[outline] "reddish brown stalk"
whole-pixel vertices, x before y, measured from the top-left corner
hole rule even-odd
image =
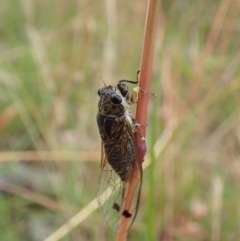
[[[157,18],[157,8],[158,0],[148,0],[148,7],[146,19],[144,40],[141,63],[140,81],[139,86],[144,92],[140,91],[139,96],[138,102],[136,110],[136,121],[140,124],[139,131],[143,136],[146,136],[147,115],[148,105],[150,84],[152,73],[152,69],[154,53],[154,48],[156,32]],[[146,144],[137,133],[135,136],[140,158],[143,161],[146,150]]]
[[[149,0],[148,5],[146,18],[144,38],[142,57],[141,62],[140,80],[139,86],[142,91],[140,91],[139,96],[138,102],[136,110],[136,120],[140,125],[139,132],[144,136],[146,135],[146,131],[147,115],[148,105],[150,82],[152,74],[152,68],[154,52],[154,46],[156,33],[157,13],[157,6],[158,0]],[[137,180],[139,180],[141,176],[140,169],[134,166],[130,177],[128,182],[124,197],[123,210],[129,210],[129,207],[131,207],[135,189],[137,185]],[[142,140],[138,133],[136,133],[135,136],[137,146],[139,154],[139,161],[143,161],[146,150],[146,142]],[[130,225],[130,220],[122,216],[120,220],[120,226],[119,231],[123,230]],[[116,241],[125,241],[127,238],[127,232],[123,233],[118,233]],[[141,165],[141,163],[138,164]]]
[[[137,177],[135,176],[141,176],[139,172],[139,167],[138,169],[135,165],[130,176],[130,177],[127,183],[126,184],[124,196],[123,209],[121,210],[130,210],[134,197],[134,191],[136,188],[139,180],[135,178]],[[120,233],[118,233],[116,241],[123,241],[127,240],[127,232],[122,232],[122,230],[127,230],[131,224],[130,221],[130,219],[125,217],[126,216],[122,216],[120,219],[120,225],[118,231]]]

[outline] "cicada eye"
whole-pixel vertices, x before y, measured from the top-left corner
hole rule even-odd
[[[124,83],[118,83],[117,86],[123,97],[127,97],[125,96],[127,95],[129,91],[127,87]]]
[[[101,89],[99,89],[97,93],[100,97],[101,94]]]
[[[110,98],[111,102],[113,102],[115,104],[119,104],[123,101],[122,100],[121,96],[116,94],[112,94]]]

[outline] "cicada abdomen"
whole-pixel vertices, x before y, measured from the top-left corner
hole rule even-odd
[[[137,127],[137,124],[129,110],[129,108],[132,102],[131,95],[126,86],[123,82],[137,83],[138,82],[123,80],[118,82],[117,86],[113,86],[109,85],[99,89],[98,94],[100,98],[98,106],[97,122],[102,141],[102,152],[101,169],[99,181],[98,196],[98,202],[103,216],[108,226],[117,232],[124,232],[128,230],[136,216],[138,209],[140,194],[142,179],[142,172],[141,165],[139,161],[138,153],[134,137],[134,133]],[[120,218],[130,219],[129,225],[119,228],[119,222]],[[128,193],[132,195],[130,199]]]

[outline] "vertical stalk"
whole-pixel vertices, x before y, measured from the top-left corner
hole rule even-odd
[[[154,48],[156,32],[157,16],[157,4],[160,0],[149,0],[148,3],[146,19],[145,26],[144,38],[142,55],[141,62],[141,69],[139,81],[139,88],[145,92],[143,94],[140,90],[138,102],[136,110],[136,119],[139,124],[140,122],[139,132],[144,136],[146,136],[147,111],[148,109],[148,100],[149,96],[148,95],[150,86],[150,82],[152,74],[152,68],[154,52]],[[139,153],[139,160],[143,161],[146,150],[146,143],[140,138],[137,133],[135,136],[137,146]],[[129,183],[129,190],[134,190],[136,183],[131,181],[133,178],[131,177],[137,176],[140,180],[141,172],[140,174],[139,169],[135,166],[132,171]],[[124,233],[119,233],[117,236],[116,241],[127,241],[127,232]],[[127,219],[120,218],[120,229],[129,225]],[[133,193],[130,191],[128,192],[129,197],[124,197],[128,200],[132,200]],[[129,205],[126,200],[127,205]]]
[[[149,0],[148,5],[146,18],[144,38],[143,48],[141,61],[141,65],[140,69],[141,69],[139,81],[139,86],[144,92],[140,91],[139,96],[138,102],[136,110],[136,120],[140,123],[139,132],[144,136],[146,136],[146,132],[147,116],[149,94],[151,75],[152,77],[152,68],[154,53],[155,38],[156,34],[157,16],[157,7],[159,0]],[[146,152],[146,143],[142,141],[140,137],[136,134],[136,140],[139,152],[140,158],[142,161]]]

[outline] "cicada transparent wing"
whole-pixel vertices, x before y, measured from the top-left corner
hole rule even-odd
[[[132,128],[130,123],[125,119],[124,123],[120,123],[117,129],[109,143],[102,143],[102,151],[101,170],[99,179],[98,196],[98,203],[103,217],[107,225],[115,232],[119,233],[127,231],[133,222],[137,214],[138,210],[142,180],[142,168],[140,163]],[[118,162],[115,166],[109,164],[116,154]],[[126,225],[122,224],[126,218],[127,220]],[[127,168],[125,163],[130,163]]]

